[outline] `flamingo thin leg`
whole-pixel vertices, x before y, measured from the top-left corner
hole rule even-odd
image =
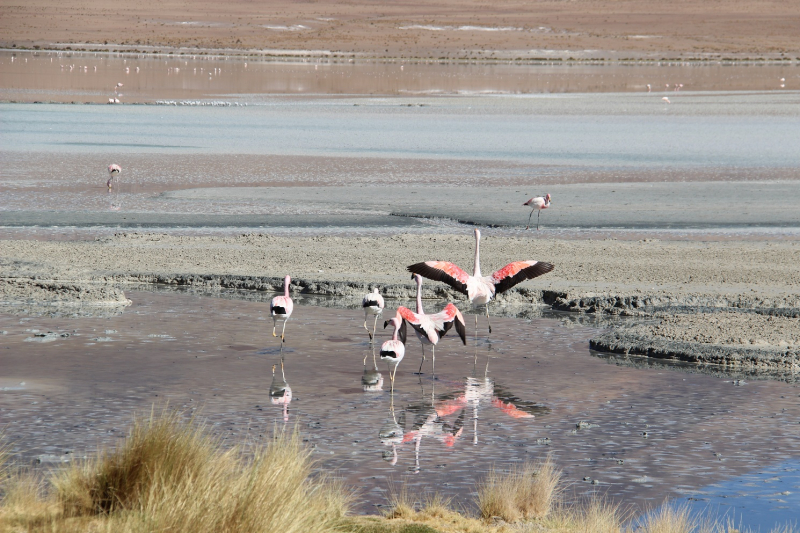
[[[526,230],[528,230],[530,225],[530,221],[532,216],[532,214],[534,211],[534,209],[532,209],[530,215],[529,214],[529,219],[528,223],[526,227]]]
[[[373,337],[372,334],[368,328],[367,325],[366,313],[365,315],[365,319],[364,324],[363,323],[365,329],[368,333],[370,337],[370,341],[371,341]]]
[[[489,321],[488,304],[485,306],[486,316],[487,318],[488,330],[491,335],[492,330],[491,325]]]
[[[286,320],[284,320],[283,325],[282,332],[281,336],[282,342],[285,342],[285,332]]]
[[[537,215],[537,232],[539,229],[539,219],[541,212],[540,210]]]
[[[424,343],[423,345],[422,343],[422,360],[419,369],[418,374],[421,374],[422,367],[425,361]]]
[[[274,321],[273,326],[273,331],[272,333],[273,337],[277,337],[276,330],[276,321]]]
[[[380,317],[379,313],[378,315],[375,315],[375,318],[372,333],[370,336],[370,340],[373,340],[375,336],[375,333],[377,325],[378,318]]]

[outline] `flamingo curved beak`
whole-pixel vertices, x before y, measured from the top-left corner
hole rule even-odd
[[[388,320],[384,322],[384,326],[383,327],[384,329],[388,326],[389,322]]]

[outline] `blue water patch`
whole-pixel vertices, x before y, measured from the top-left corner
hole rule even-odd
[[[754,531],[768,532],[777,526],[800,524],[800,458],[795,458],[729,480],[704,487],[682,497],[678,504],[686,503],[695,516],[717,515],[725,521],[743,529],[749,528]]]

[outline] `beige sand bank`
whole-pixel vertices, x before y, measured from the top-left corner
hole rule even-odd
[[[525,2],[492,2],[441,0],[432,3],[338,2],[281,2],[257,3],[238,0],[222,3],[205,0],[188,4],[174,0],[137,2],[123,5],[95,0],[32,1],[0,5],[0,46],[47,46],[53,43],[123,44],[135,47],[155,46],[274,50],[278,52],[315,50],[367,54],[380,57],[480,58],[505,57],[545,57],[557,50],[579,57],[609,50],[624,54],[682,54],[693,57],[706,53],[796,56],[800,48],[800,14],[795,3],[773,0],[741,0],[658,2],[651,0],[614,1],[596,0]]]

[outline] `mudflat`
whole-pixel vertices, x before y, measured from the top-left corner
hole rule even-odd
[[[271,50],[281,53],[327,51],[385,57],[460,58],[545,57],[557,50],[575,57],[641,54],[679,54],[693,57],[707,53],[738,54],[795,58],[800,48],[800,13],[793,2],[729,0],[714,2],[656,2],[649,0],[610,2],[604,0],[550,1],[530,3],[505,0],[488,5],[474,0],[465,1],[443,0],[422,4],[367,2],[300,2],[280,1],[264,4],[238,0],[222,3],[204,0],[190,5],[174,0],[137,2],[123,7],[96,0],[55,2],[48,0],[34,0],[0,7],[0,45],[7,47],[92,44],[92,48],[127,46],[132,48],[159,47],[246,50]]]
[[[533,259],[554,263],[555,269],[547,275],[525,283],[501,296],[495,306],[549,305],[558,310],[612,317],[618,316],[659,317],[659,312],[677,316],[689,310],[710,309],[741,312],[732,318],[724,314],[712,324],[702,316],[670,318],[674,322],[647,333],[670,342],[691,340],[706,347],[720,343],[701,333],[698,327],[713,328],[714,336],[736,350],[782,351],[781,364],[798,365],[796,343],[800,335],[800,243],[793,241],[741,242],[681,241],[564,240],[541,237],[534,233],[529,237],[487,237],[482,240],[482,271],[488,274],[514,260]],[[88,241],[61,242],[30,240],[0,240],[3,276],[10,281],[0,285],[0,301],[20,301],[20,294],[7,292],[4,287],[20,289],[19,279],[95,284],[102,283],[125,289],[148,283],[195,286],[215,290],[233,288],[272,292],[279,290],[283,275],[292,274],[295,291],[358,298],[374,284],[388,297],[409,298],[414,294],[405,266],[421,261],[436,259],[449,260],[471,272],[475,244],[472,236],[440,234],[403,234],[380,237],[344,237],[330,236],[284,237],[262,234],[246,234],[236,237],[192,237],[160,234],[130,233]],[[464,298],[440,283],[425,283],[426,298]],[[98,295],[97,304],[120,305],[120,296],[112,290]],[[30,301],[42,301],[41,283],[29,294]],[[84,305],[92,303],[84,292]],[[783,315],[777,319],[764,316],[770,314]],[[63,291],[57,293],[61,301],[66,297]],[[468,302],[459,302],[466,311]]]

